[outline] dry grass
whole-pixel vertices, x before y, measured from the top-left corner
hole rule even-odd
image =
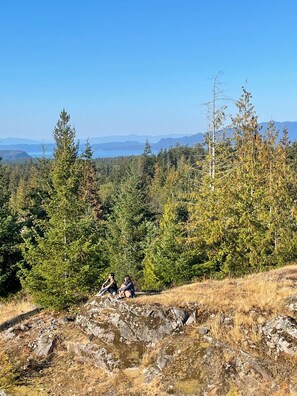
[[[199,315],[203,322],[203,326],[209,328],[211,337],[225,342],[234,347],[249,351],[254,354],[261,353],[262,338],[260,328],[262,323],[279,314],[283,315],[286,311],[285,300],[293,295],[297,295],[297,263],[282,268],[264,273],[256,274],[241,278],[226,279],[222,281],[214,280],[209,280],[179,287],[166,291],[158,295],[148,296],[142,296],[129,303],[134,304],[151,304],[155,303],[170,306],[179,306],[183,307],[197,304]]]
[[[188,379],[184,381],[180,381],[176,383],[174,388],[181,394],[186,396],[187,395],[193,395],[197,394],[197,390],[202,387],[201,386],[200,382],[196,379]]]
[[[166,291],[158,295],[148,296],[142,296],[133,301],[140,304],[158,303],[170,306],[183,306],[195,303],[207,310],[214,312],[228,312],[233,311],[245,313],[253,311],[264,311],[272,313],[277,313],[283,310],[283,304],[285,299],[297,293],[295,286],[297,279],[297,264],[293,264],[270,272],[251,275],[243,278],[226,279],[222,281],[210,280],[183,286]]]
[[[0,323],[2,323],[16,316],[34,309],[36,307],[33,303],[30,298],[26,297],[22,297],[24,298],[16,298],[12,300],[5,302],[0,302]]]

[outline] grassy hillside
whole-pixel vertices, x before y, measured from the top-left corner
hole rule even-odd
[[[144,296],[134,301],[137,303],[159,303],[167,305],[185,305],[193,303],[198,303],[206,309],[213,311],[224,312],[234,310],[244,313],[251,311],[253,309],[264,310],[276,313],[281,310],[283,300],[291,295],[296,294],[294,287],[297,281],[297,263],[264,273],[255,274],[242,278],[230,278],[223,280],[208,280],[179,287],[170,289],[160,294],[149,296]]]

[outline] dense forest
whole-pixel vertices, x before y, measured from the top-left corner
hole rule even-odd
[[[277,131],[272,122],[265,133],[261,132],[249,92],[244,89],[242,95],[236,103],[237,111],[226,128],[226,109],[213,102],[210,109],[210,127],[204,144],[189,147],[177,146],[154,155],[148,142],[142,156],[101,159],[92,159],[92,147],[88,144],[84,152],[80,153],[75,130],[70,123],[70,116],[63,110],[53,133],[56,146],[53,160],[43,158],[18,163],[0,164],[0,296],[5,297],[23,288],[40,305],[57,309],[64,309],[83,300],[96,291],[108,272],[113,271],[119,281],[129,272],[138,288],[159,290],[201,278],[233,276],[272,268],[297,259],[297,144],[288,142],[286,131]]]

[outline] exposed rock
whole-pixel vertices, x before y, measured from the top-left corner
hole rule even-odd
[[[36,347],[34,351],[34,355],[36,359],[47,359],[50,353],[53,351],[56,339],[56,337],[52,334],[43,334],[37,341]]]
[[[198,318],[198,312],[196,306],[195,308],[189,316],[185,323],[187,325],[191,325],[197,322]]]
[[[182,331],[182,330],[191,316],[191,324],[196,321],[197,314],[195,310],[189,312],[183,309],[176,307],[163,307],[157,304],[145,306],[141,305],[131,304],[122,300],[117,300],[111,297],[97,297],[86,304],[79,315],[77,315],[76,322],[93,343],[99,340],[109,345],[108,358],[105,351],[96,346],[95,349],[88,346],[67,346],[80,357],[84,356],[90,359],[94,358],[95,364],[99,367],[112,371],[118,367],[127,368],[135,367],[140,364],[142,358],[147,349],[154,346],[162,339],[170,334]],[[163,357],[157,364],[163,368],[166,363]]]
[[[145,370],[143,371],[144,381],[149,382],[155,380],[163,384],[165,389],[175,395],[185,395],[178,389],[189,389],[193,388],[189,394],[198,395],[208,395],[225,396],[229,394],[230,384],[234,384],[240,395],[245,396],[269,396],[278,389],[277,385],[273,383],[273,376],[266,363],[256,359],[247,353],[241,350],[235,350],[229,345],[213,339],[211,343],[205,343],[200,338],[194,339],[178,335],[165,340],[159,344],[159,350],[153,356]],[[190,384],[186,387],[186,383]]]
[[[15,338],[16,334],[15,335],[14,328],[12,327],[8,328],[3,334],[3,338],[6,340],[10,340],[14,338]]]
[[[163,370],[169,361],[170,361],[171,357],[170,355],[161,355],[163,356],[158,356],[157,361],[156,359],[156,364],[159,370]]]
[[[263,333],[265,336],[267,345],[277,353],[284,352],[288,354],[293,356],[297,356],[297,323],[295,319],[287,316],[279,316],[267,322],[262,328]]]
[[[233,323],[233,319],[228,317],[224,317],[223,320],[223,322],[227,325],[232,325]]]
[[[156,367],[147,367],[149,368],[145,368],[143,371],[144,382],[146,383],[150,383],[151,382],[160,374],[160,370]]]
[[[110,344],[118,344],[122,342],[129,344],[141,342],[145,346],[153,346],[160,340],[167,335],[181,330],[189,318],[192,313],[182,309],[174,307],[163,307],[157,304],[146,306],[140,306],[129,304],[122,300],[118,301],[108,297],[106,298],[97,298],[86,304],[83,310],[77,317],[76,322],[82,329],[85,333],[93,335]]]
[[[205,335],[209,333],[210,329],[206,327],[199,327],[198,329],[198,333],[202,335]]]
[[[295,296],[291,296],[290,298],[286,300],[286,307],[290,310],[295,313],[297,313],[297,295],[293,295]]]
[[[79,358],[82,362],[86,363],[90,363],[109,372],[113,371],[118,368],[122,367],[121,361],[119,359],[115,359],[113,354],[104,347],[100,347],[96,345],[91,343],[87,344],[71,342],[66,342],[67,351]]]
[[[30,327],[29,326],[25,324],[21,324],[19,328],[21,329],[19,330],[25,331],[29,330]]]

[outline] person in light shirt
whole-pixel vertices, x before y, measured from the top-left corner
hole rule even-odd
[[[135,296],[135,292],[134,285],[129,275],[126,275],[124,279],[124,282],[121,286],[118,291],[119,293],[119,298],[134,298]]]

